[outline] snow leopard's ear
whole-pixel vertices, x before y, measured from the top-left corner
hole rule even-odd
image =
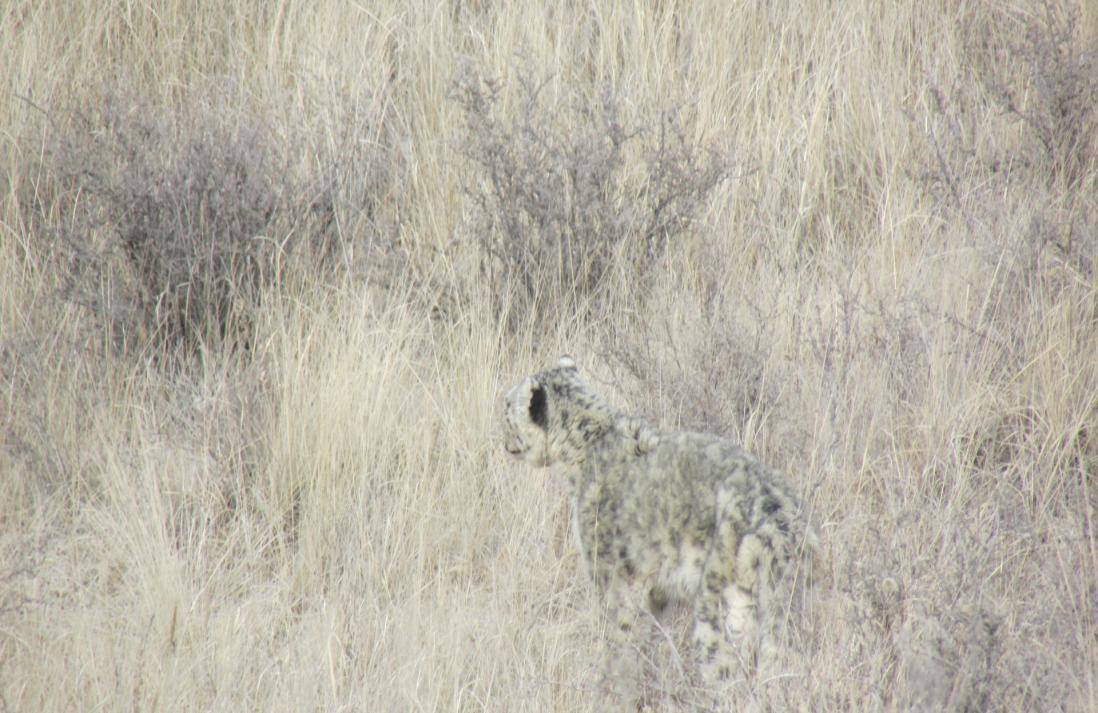
[[[575,361],[571,357],[567,355],[563,355],[559,360],[558,365],[559,368],[567,369],[578,370]]]
[[[536,381],[532,381],[530,387],[529,412],[529,417],[532,422],[544,430],[548,426],[547,409],[547,400],[545,388]]]

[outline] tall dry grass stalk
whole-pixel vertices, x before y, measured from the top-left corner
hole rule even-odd
[[[814,710],[1093,710],[1098,707],[1098,143],[1098,55],[1092,6],[1056,1],[995,4],[845,2],[455,2],[107,3],[78,0],[0,6],[0,256],[0,710],[600,710],[601,619],[569,538],[564,483],[505,461],[492,437],[501,389],[568,352],[613,399],[660,424],[729,434],[790,475],[823,535],[824,562],[803,640],[785,655],[783,677],[739,682],[728,708]],[[654,710],[689,710],[700,698],[680,632],[672,629],[646,669],[646,697]],[[569,278],[565,261],[598,259],[598,287]],[[645,246],[630,235],[654,215],[672,218]],[[494,95],[490,117],[468,102],[470,86]]]

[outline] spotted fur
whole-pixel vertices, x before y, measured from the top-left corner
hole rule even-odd
[[[658,617],[669,603],[680,602],[693,607],[692,635],[704,681],[718,688],[763,646],[774,640],[786,617],[794,583],[804,578],[817,541],[796,498],[776,473],[728,440],[700,433],[658,431],[639,419],[620,414],[582,380],[574,362],[565,356],[556,367],[527,378],[507,393],[504,420],[504,447],[510,454],[535,466],[564,465],[570,478],[575,535],[589,573],[609,606],[618,651],[637,635],[637,627]],[[631,656],[612,657],[611,675],[619,683],[636,675]]]

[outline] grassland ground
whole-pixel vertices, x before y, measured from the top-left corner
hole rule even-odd
[[[545,2],[71,2],[0,3],[0,398],[0,711],[120,710],[599,711],[603,621],[570,539],[564,480],[508,461],[494,438],[502,390],[568,352],[610,400],[663,426],[729,435],[788,474],[821,533],[823,564],[803,638],[782,660],[783,676],[739,682],[729,707],[765,710],[1096,710],[1098,702],[1098,8],[1090,2]],[[685,711],[702,698],[674,626],[644,669],[652,710]]]

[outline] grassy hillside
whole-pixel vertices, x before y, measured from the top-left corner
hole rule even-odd
[[[99,710],[600,711],[601,614],[570,539],[564,479],[507,461],[493,435],[503,390],[567,352],[612,401],[661,425],[727,434],[787,473],[821,532],[824,562],[802,643],[784,657],[785,676],[739,682],[731,707],[765,710],[1095,710],[1098,702],[1098,8],[1092,2],[529,2],[124,2],[34,1],[0,4],[0,403],[0,711]],[[652,710],[687,710],[698,698],[680,631],[669,629],[645,682]]]

